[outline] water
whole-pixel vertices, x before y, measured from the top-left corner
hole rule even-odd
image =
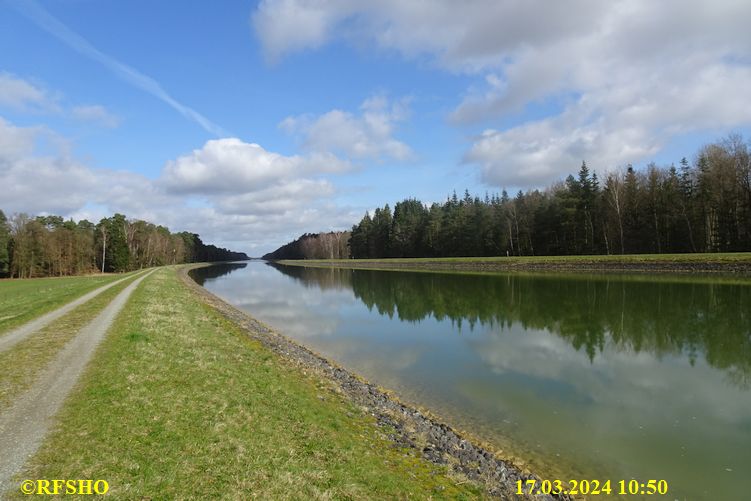
[[[433,411],[454,426],[487,442],[506,456],[549,479],[611,479],[615,490],[618,480],[668,480],[670,499],[750,499],[751,483],[751,285],[702,279],[607,276],[523,275],[469,275],[289,267],[253,262],[239,265],[222,265],[196,272],[196,278],[211,291],[292,338],[381,385],[395,390],[403,399]]]

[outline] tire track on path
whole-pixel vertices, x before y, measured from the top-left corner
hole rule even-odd
[[[6,351],[21,341],[25,339],[71,311],[77,307],[89,301],[103,292],[127,279],[132,278],[133,274],[93,290],[57,309],[42,315],[39,317],[4,334],[0,334],[0,353]]]
[[[100,341],[104,338],[112,323],[138,285],[155,270],[151,270],[129,285],[113,299],[107,307],[79,332],[76,337],[67,344],[49,365],[36,383],[15,401],[12,407],[0,413],[0,499],[6,491],[18,487],[13,481],[13,476],[19,473],[27,459],[36,452],[46,435],[55,415],[87,365]]]

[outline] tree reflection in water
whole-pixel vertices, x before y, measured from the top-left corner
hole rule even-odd
[[[269,263],[272,267],[310,287],[325,289],[351,288],[357,298],[380,314],[410,322],[418,322],[431,316],[439,320],[449,319],[460,327],[468,325],[471,330],[476,325],[505,327],[518,322],[526,329],[544,329],[566,339],[575,349],[585,352],[591,361],[606,349],[651,353],[659,358],[668,355],[684,355],[692,364],[702,355],[709,365],[726,372],[729,381],[737,387],[751,389],[751,286],[734,283],[661,279],[612,275],[601,276],[537,275],[469,275],[438,273],[399,272],[290,266]]]

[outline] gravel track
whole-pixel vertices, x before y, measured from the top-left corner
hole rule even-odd
[[[79,306],[94,298],[103,292],[127,279],[131,278],[131,275],[98,288],[57,309],[40,316],[33,320],[0,336],[0,353],[1,353],[11,348],[19,342],[27,338]]]
[[[41,444],[56,414],[93,355],[97,346],[106,334],[112,323],[127,301],[131,294],[145,278],[151,274],[154,270],[143,275],[130,284],[120,293],[62,349],[31,388],[17,399],[9,409],[0,410],[0,491],[0,499],[6,490],[17,487],[12,479],[21,469],[28,458],[34,454]]]

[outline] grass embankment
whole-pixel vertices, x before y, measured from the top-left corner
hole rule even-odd
[[[472,483],[455,482],[444,467],[436,466],[393,444],[372,418],[334,391],[333,383],[299,369],[267,350],[199,299],[179,279],[172,269],[161,269],[144,281],[118,318],[79,385],[59,415],[59,423],[30,464],[22,478],[82,478],[107,479],[112,497],[118,499],[347,499],[440,498],[457,499],[482,497],[482,491]]]
[[[69,277],[0,280],[0,335],[41,315],[57,308],[75,299],[92,290],[126,276],[119,274],[98,275]]]
[[[397,269],[413,271],[435,270],[444,271],[476,271],[480,272],[531,271],[594,271],[684,273],[731,273],[751,275],[751,253],[740,253],[666,254],[610,255],[575,256],[531,256],[485,257],[423,258],[349,259],[329,260],[280,260],[281,264],[369,269]]]
[[[114,297],[137,277],[133,276],[110,288],[75,309],[6,351],[0,353],[0,365],[3,369],[0,373],[0,410],[11,403],[13,399],[31,386],[36,378],[64,345],[74,337],[78,332],[110,303]]]

